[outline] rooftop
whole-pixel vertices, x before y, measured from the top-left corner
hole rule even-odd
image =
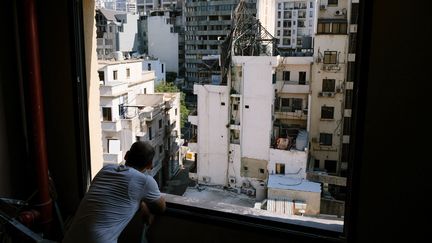
[[[196,187],[188,187],[183,195],[183,196],[188,198],[188,200],[200,201],[200,202],[205,204],[207,203],[216,202],[226,204],[234,205],[251,208],[254,207],[255,199],[244,194],[240,194],[236,192],[233,192],[225,190],[220,187],[206,186],[198,186]]]
[[[131,63],[135,63],[139,62],[140,63],[145,60],[143,59],[130,59],[120,60],[116,60],[113,58],[114,59],[106,60],[98,60],[98,63],[99,69],[104,67],[105,66],[110,65],[123,64]]]
[[[248,206],[237,205],[232,203],[237,201],[232,197],[237,197],[240,195],[232,192],[220,192],[221,189],[217,190],[207,188],[199,192],[190,188],[189,187],[183,196],[177,196],[170,194],[164,194],[167,202],[218,211],[242,215],[275,221],[311,227],[339,232],[343,232],[343,220],[328,217],[324,218],[313,217],[292,215],[285,215],[265,210],[253,208]],[[237,202],[241,201],[239,198]]]
[[[311,182],[305,179],[297,178],[291,178],[287,176],[283,175],[269,175],[268,186],[268,188],[279,189],[293,190],[298,191],[315,192],[320,193],[321,191],[321,187],[320,183]]]

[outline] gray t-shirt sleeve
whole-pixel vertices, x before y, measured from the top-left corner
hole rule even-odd
[[[161,194],[157,183],[152,177],[148,176],[146,176],[147,178],[147,182],[143,191],[142,200],[145,202],[153,202],[161,197]]]

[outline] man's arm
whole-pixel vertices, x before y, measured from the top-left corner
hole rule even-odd
[[[153,214],[160,214],[164,212],[166,208],[165,199],[161,196],[160,198],[151,203],[147,203],[143,201],[141,201],[140,210],[143,221],[148,225],[152,224],[154,218]]]
[[[155,200],[151,202],[148,202],[146,203],[149,210],[152,214],[161,214],[165,211],[166,207],[166,203],[164,198],[162,195],[160,198]]]

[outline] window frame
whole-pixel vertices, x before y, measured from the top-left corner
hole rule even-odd
[[[235,225],[270,233],[282,233],[287,235],[300,237],[304,239],[323,239],[324,241],[341,242],[345,242],[350,239],[355,235],[355,221],[358,216],[356,213],[345,209],[344,232],[335,232],[306,226],[274,221],[266,219],[261,219],[254,217],[194,207],[189,206],[168,201],[166,215],[171,216],[182,217],[191,220],[195,219],[220,223],[224,225]],[[354,90],[357,96],[353,97],[353,119],[351,129],[355,131],[351,137],[353,148],[357,143],[359,147],[349,152],[350,162],[347,186],[351,189],[346,201],[347,208],[353,208],[357,205],[359,178],[359,163],[353,163],[360,160],[362,153],[362,147],[361,146],[363,139],[361,135],[364,130],[364,112],[366,105],[366,87],[363,83],[359,86],[358,81],[368,82],[368,54],[370,50],[370,44],[369,42],[371,33],[364,30],[371,29],[372,3],[365,1],[360,1],[359,10],[358,32],[356,53],[363,54],[357,56],[356,61],[357,71],[355,76],[357,81],[354,85]],[[77,84],[74,91],[77,98],[75,102],[75,108],[79,125],[76,130],[80,143],[79,157],[81,160],[81,181],[78,182],[81,189],[80,196],[82,197],[87,189],[90,182],[90,158],[89,153],[90,149],[89,136],[87,106],[87,87],[85,58],[86,54],[84,50],[83,4],[82,0],[73,1],[68,3],[71,10],[72,25],[74,42],[72,47],[75,54],[74,59],[75,63],[74,70],[77,77]]]
[[[337,64],[338,62],[338,52],[336,51],[324,51],[323,64]],[[330,60],[327,60],[328,59]],[[335,60],[332,60],[333,59]]]

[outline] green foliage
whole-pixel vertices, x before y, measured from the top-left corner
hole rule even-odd
[[[188,116],[190,112],[186,106],[185,101],[185,94],[179,90],[177,86],[176,86],[172,83],[160,83],[155,87],[155,91],[157,92],[166,93],[174,93],[179,92],[181,93],[180,102],[180,108],[181,118],[180,116],[181,127],[183,128],[185,123],[188,119]]]

